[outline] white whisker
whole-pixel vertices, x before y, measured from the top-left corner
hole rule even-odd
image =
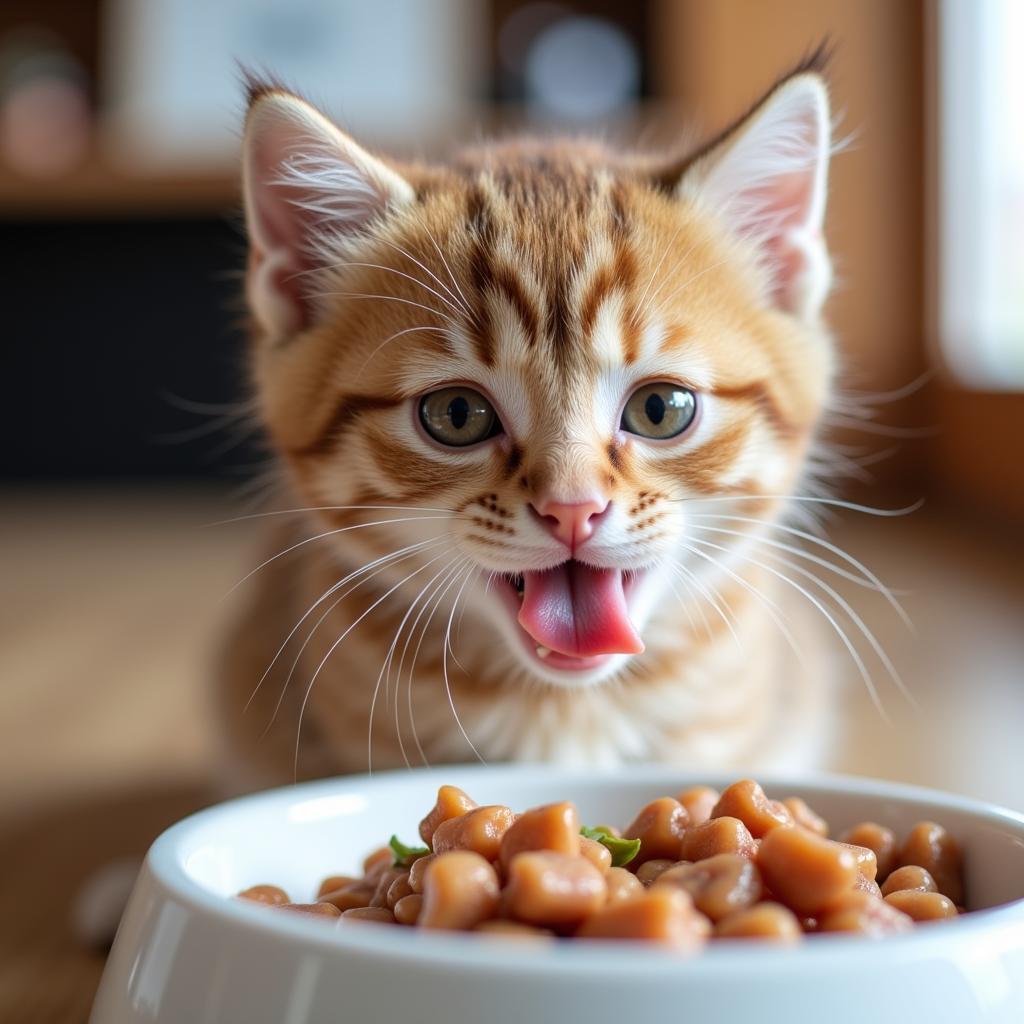
[[[467,310],[473,311],[473,306],[466,297],[458,283],[440,247],[429,230],[424,227],[428,237],[437,252],[454,287],[458,293]],[[472,318],[476,320],[476,314],[472,313]]]
[[[258,411],[258,403],[253,399],[229,402],[206,402],[189,399],[169,391],[161,391],[160,396],[163,401],[183,411],[201,415],[212,415],[219,416],[227,414],[226,418],[242,418],[256,415]]]
[[[294,775],[298,779],[298,763],[302,724],[306,707],[316,681],[324,666],[337,648],[345,639],[370,613],[399,588],[428,567],[436,559],[432,559],[409,574],[390,588],[355,619],[331,645],[314,672],[307,687],[299,709],[293,767]],[[435,558],[444,557],[440,555]]]
[[[201,439],[248,418],[248,414],[242,416],[236,413],[230,413],[217,416],[193,427],[157,434],[154,439],[159,443],[176,444]],[[246,424],[243,438],[249,435],[258,428],[258,424],[251,422]]]
[[[668,296],[659,302],[657,308],[659,315],[664,316],[664,312],[665,306],[680,294],[683,290],[691,285],[705,275],[717,269],[728,262],[728,258],[724,258],[704,268],[693,275],[674,289]]]
[[[364,575],[359,581],[338,596],[324,611],[308,633],[294,657],[270,718],[263,733],[265,737],[276,720],[302,656],[322,624],[337,607],[348,597],[364,585],[394,566],[415,556],[419,552],[413,551],[378,567],[374,571]],[[431,543],[440,542],[445,538],[435,538]]]
[[[881,517],[901,517],[919,510],[926,503],[923,498],[905,507],[897,509],[881,509],[838,499],[803,495],[767,494],[742,494],[738,495],[714,495],[708,496],[700,495],[670,500],[678,502],[705,502],[755,500],[774,500],[810,503],[850,510]]]
[[[801,666],[805,664],[803,655],[791,632],[782,617],[782,612],[778,605],[766,596],[762,591],[714,557],[689,545],[684,544],[685,549],[694,555],[702,559],[729,576],[739,585],[749,592],[763,607],[782,634]]]
[[[637,308],[644,308],[651,286],[683,228],[685,224],[679,224],[666,245],[659,260],[652,271],[641,295],[637,302]],[[672,273],[674,274],[681,264],[696,248],[696,241],[687,251],[677,258]],[[652,302],[666,282],[671,279],[671,275],[667,275],[651,297]]]
[[[463,567],[472,559],[466,555],[451,571],[425,602],[423,610],[432,605],[430,612],[421,630],[411,663],[406,691],[407,695],[407,707],[415,743],[423,761],[427,764],[427,759],[419,740],[415,725],[413,698],[413,691],[415,668],[423,643],[432,621],[445,595],[457,579]],[[396,716],[397,710],[398,691],[401,685],[401,670],[406,651],[402,650],[396,687]],[[415,623],[410,633],[410,639],[415,629]]]
[[[459,316],[466,316],[466,311],[447,297],[415,276],[385,265],[353,261],[347,261],[339,263],[334,263],[331,268],[362,268],[379,270],[393,274],[416,284],[431,294],[438,298]],[[322,273],[321,267],[313,271],[308,271],[303,273]],[[414,258],[403,252],[408,258],[422,267]]]
[[[716,599],[711,586],[700,579],[693,570],[674,559],[670,564],[677,570],[682,572],[691,579],[695,585],[718,614],[730,632],[736,644],[742,650],[744,646],[735,629],[733,622],[725,613]],[[713,636],[709,633],[709,639]]]
[[[437,274],[405,249],[386,239],[380,239],[386,244],[414,263],[430,276],[451,298],[456,304],[452,307],[459,310],[461,314],[472,320],[473,316],[472,308],[460,290],[457,296]],[[457,285],[444,257],[429,231],[427,231],[428,237],[435,248],[452,280],[453,284]]]
[[[746,561],[769,572],[800,593],[824,616],[846,648],[854,662],[867,688],[872,701],[877,711],[886,724],[891,726],[891,721],[882,706],[875,685],[861,655],[839,623],[823,603],[804,587],[773,567],[744,555]],[[708,541],[694,539],[694,543],[722,551],[728,551],[728,549]]]
[[[397,296],[383,294],[340,292],[321,292],[312,294],[310,298],[342,297],[360,299],[375,299],[385,301],[391,301],[418,308],[442,319],[455,328],[459,326],[458,322],[447,314],[435,308],[407,299]]]
[[[302,540],[295,543],[267,559],[250,572],[235,584],[222,596],[221,601],[225,600],[249,579],[268,565],[303,546],[328,537],[355,530],[368,528],[374,526],[389,525],[397,523],[442,519],[447,520],[449,516],[421,516],[417,517],[402,517],[359,524],[330,530]]]
[[[856,584],[874,590],[882,595],[894,609],[911,633],[916,632],[908,615],[891,590],[870,570],[836,545],[799,529],[778,524],[765,523],[772,529],[780,529],[831,551],[859,569],[863,576],[849,572],[829,561],[803,549],[777,540],[735,530],[692,523],[694,528],[743,538],[791,553],[820,565]],[[690,518],[709,518],[745,522],[762,526],[762,521],[746,517],[705,515],[697,514]]]
[[[696,621],[690,608],[676,589],[672,577],[670,576],[666,578],[667,584],[678,602],[686,614],[689,622],[691,635],[696,634]]]
[[[202,461],[206,464],[211,464],[216,462],[224,456],[249,440],[261,429],[259,423],[251,422],[247,424],[241,422],[234,428],[226,432],[226,436],[220,443],[209,449],[202,455]]]
[[[461,641],[463,621],[466,609],[469,604],[464,604],[459,616],[458,622],[456,626],[456,642]],[[463,671],[466,671],[456,657],[456,662]],[[488,585],[489,583],[493,572],[488,575]],[[453,657],[455,657],[454,651],[452,651]],[[477,571],[482,572],[482,569]]]
[[[375,708],[382,681],[387,669],[387,683],[390,679],[390,668],[395,651],[406,623],[421,598],[434,581],[438,579],[457,558],[456,556],[436,573],[419,592],[410,604],[399,624],[381,667],[374,689],[369,712],[367,751],[368,756],[367,767],[368,774],[372,773],[372,739]],[[396,721],[398,742],[407,767],[411,767],[405,755],[404,747],[401,740],[400,724]],[[384,697],[385,711],[388,701],[388,686],[386,683]]]
[[[694,600],[693,603],[701,619],[708,642],[713,641],[713,632],[703,606],[703,602],[699,600]],[[684,585],[691,595],[695,594],[694,576],[687,577],[677,573],[677,579]],[[674,559],[670,567],[682,568],[682,566]],[[693,620],[691,615],[691,624],[693,624]]]
[[[216,521],[206,524],[207,527],[216,527],[259,518],[306,513],[332,511],[361,511],[365,510],[376,511],[382,510],[395,511],[412,511],[457,514],[455,509],[399,505],[338,505],[333,506],[303,507],[269,511],[244,515],[228,519]]]
[[[442,663],[444,683],[449,705],[459,731],[479,761],[483,764],[487,763],[465,731],[455,707],[448,674],[447,658],[451,628],[457,606],[465,588],[472,577],[474,567],[470,566],[455,598],[447,622],[442,647]]]
[[[900,401],[914,394],[937,377],[937,369],[931,368],[924,371],[905,385],[897,388],[885,391],[868,391],[859,389],[854,393],[834,395],[830,402],[834,408],[859,409],[865,405],[885,404]]]
[[[447,329],[425,326],[414,326],[397,331],[376,346],[363,362],[355,375],[355,379],[359,380],[366,368],[379,352],[391,342],[402,336],[414,333],[432,333],[440,335],[444,339],[449,340],[451,336]]]
[[[424,591],[433,585],[434,590],[425,596],[406,634],[396,673],[396,679],[393,705],[394,723],[401,754],[406,767],[411,767],[402,738],[399,700],[401,693],[402,674],[407,655],[418,625],[436,595],[447,579],[458,570],[454,567],[459,560],[455,558],[444,566],[439,574],[444,577],[435,584],[436,575],[428,584]],[[413,734],[422,763],[426,763],[426,757],[418,738],[413,721]],[[391,670],[393,663],[393,659],[387,670],[385,681],[386,694],[390,693]],[[412,715],[412,695],[411,688],[412,682],[410,673],[410,683],[408,699],[410,719]],[[417,604],[423,592],[417,598]]]
[[[352,580],[381,564],[389,562],[402,555],[440,542],[447,538],[439,537],[412,544],[380,557],[351,572],[328,588],[294,625],[266,668],[242,712],[247,711],[276,662],[302,624],[320,604]]]
[[[861,633],[865,637],[889,675],[905,699],[915,708],[920,707],[903,681],[885,650],[857,612],[841,594],[814,573],[796,563],[792,560],[776,554],[770,556],[797,573],[811,580],[833,599],[855,624]]]
[[[826,412],[823,418],[825,422],[831,425],[874,435],[904,439],[920,439],[934,437],[938,432],[939,427],[922,427],[918,428],[890,426],[859,418],[845,415]]]

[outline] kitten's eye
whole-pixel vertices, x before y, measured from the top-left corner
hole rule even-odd
[[[491,403],[480,393],[467,387],[456,386],[441,389],[426,395],[420,400],[419,413],[424,429],[433,439],[446,446],[461,447],[471,445],[502,433],[502,426]]]
[[[671,382],[659,382],[642,386],[629,397],[622,414],[621,429],[640,436],[653,439],[669,439],[682,433],[694,420],[697,408],[697,402],[695,393]]]

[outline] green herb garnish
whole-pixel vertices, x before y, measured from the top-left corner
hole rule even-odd
[[[580,831],[581,836],[599,842],[607,848],[611,854],[613,867],[623,867],[632,861],[639,852],[641,845],[641,839],[632,839],[618,838],[600,826],[593,828],[583,826]]]
[[[400,841],[396,835],[392,835],[388,844],[393,853],[393,863],[395,867],[407,867],[414,861],[430,853],[428,847],[417,847],[407,846]]]

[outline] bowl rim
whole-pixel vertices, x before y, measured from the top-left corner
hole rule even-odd
[[[712,945],[691,956],[645,944],[613,941],[540,943],[487,942],[474,935],[364,926],[347,928],[295,914],[272,914],[266,907],[213,893],[191,877],[186,866],[186,845],[197,829],[207,827],[219,817],[267,802],[298,803],[334,795],[346,785],[372,789],[432,777],[442,784],[485,776],[492,779],[508,773],[519,785],[536,775],[549,785],[554,772],[568,788],[575,781],[682,786],[723,783],[745,777],[737,772],[688,771],[664,765],[635,765],[614,769],[580,769],[538,764],[486,765],[453,765],[348,775],[272,788],[207,807],[172,825],[152,843],[144,866],[168,895],[199,915],[212,916],[222,927],[279,938],[322,955],[350,958],[383,956],[396,965],[463,972],[467,967],[505,974],[588,974],[597,969],[623,977],[647,976],[667,969],[732,974],[741,966],[745,974],[769,974],[777,981],[779,972],[821,970],[836,965],[864,971],[878,957],[879,944],[856,936],[818,935],[812,941],[789,946],[739,941]],[[1024,898],[1005,904],[975,911],[961,919],[884,938],[882,948],[888,961],[948,960],[957,950],[977,952],[979,941],[994,952],[1024,949]],[[771,773],[755,773],[766,789],[785,787],[862,795],[959,811],[1003,827],[1024,845],[1024,814],[980,800],[915,785],[841,774],[814,774],[802,777]]]

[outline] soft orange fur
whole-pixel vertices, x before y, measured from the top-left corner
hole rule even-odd
[[[263,420],[289,481],[281,507],[313,510],[278,518],[267,555],[301,544],[260,571],[226,649],[218,692],[231,747],[260,781],[362,769],[482,757],[610,762],[651,757],[696,765],[763,764],[804,745],[799,735],[819,728],[824,686],[793,663],[771,602],[798,633],[781,581],[744,558],[740,539],[697,532],[692,512],[737,514],[769,524],[786,511],[782,495],[794,494],[830,386],[832,351],[821,321],[775,303],[757,246],[676,187],[718,151],[671,163],[619,153],[590,143],[518,141],[459,152],[446,167],[388,164],[416,195],[327,258],[330,240],[308,255],[308,321],[280,338],[258,324],[253,344],[253,376]],[[647,649],[591,685],[562,686],[537,676],[494,627],[486,583],[490,572],[511,573],[528,564],[533,537],[526,505],[552,493],[570,495],[599,488],[617,511],[614,551],[627,568],[681,558],[690,575],[669,575],[641,629]],[[522,428],[470,453],[442,451],[415,437],[412,408],[418,395],[451,382],[481,385]],[[706,401],[704,419],[693,436],[673,447],[652,448],[618,432],[597,397],[663,377],[686,383]],[[315,603],[345,575],[412,543],[437,539]],[[439,571],[436,610],[420,638],[428,614],[399,626],[421,588]],[[271,89],[258,91],[252,105],[302,102]],[[682,549],[690,537],[721,544],[699,556]],[[314,608],[275,662],[277,649],[309,608]],[[250,266],[255,274],[264,255],[254,246]],[[735,530],[757,534],[761,527],[732,523]],[[390,672],[382,671],[397,635]]]

